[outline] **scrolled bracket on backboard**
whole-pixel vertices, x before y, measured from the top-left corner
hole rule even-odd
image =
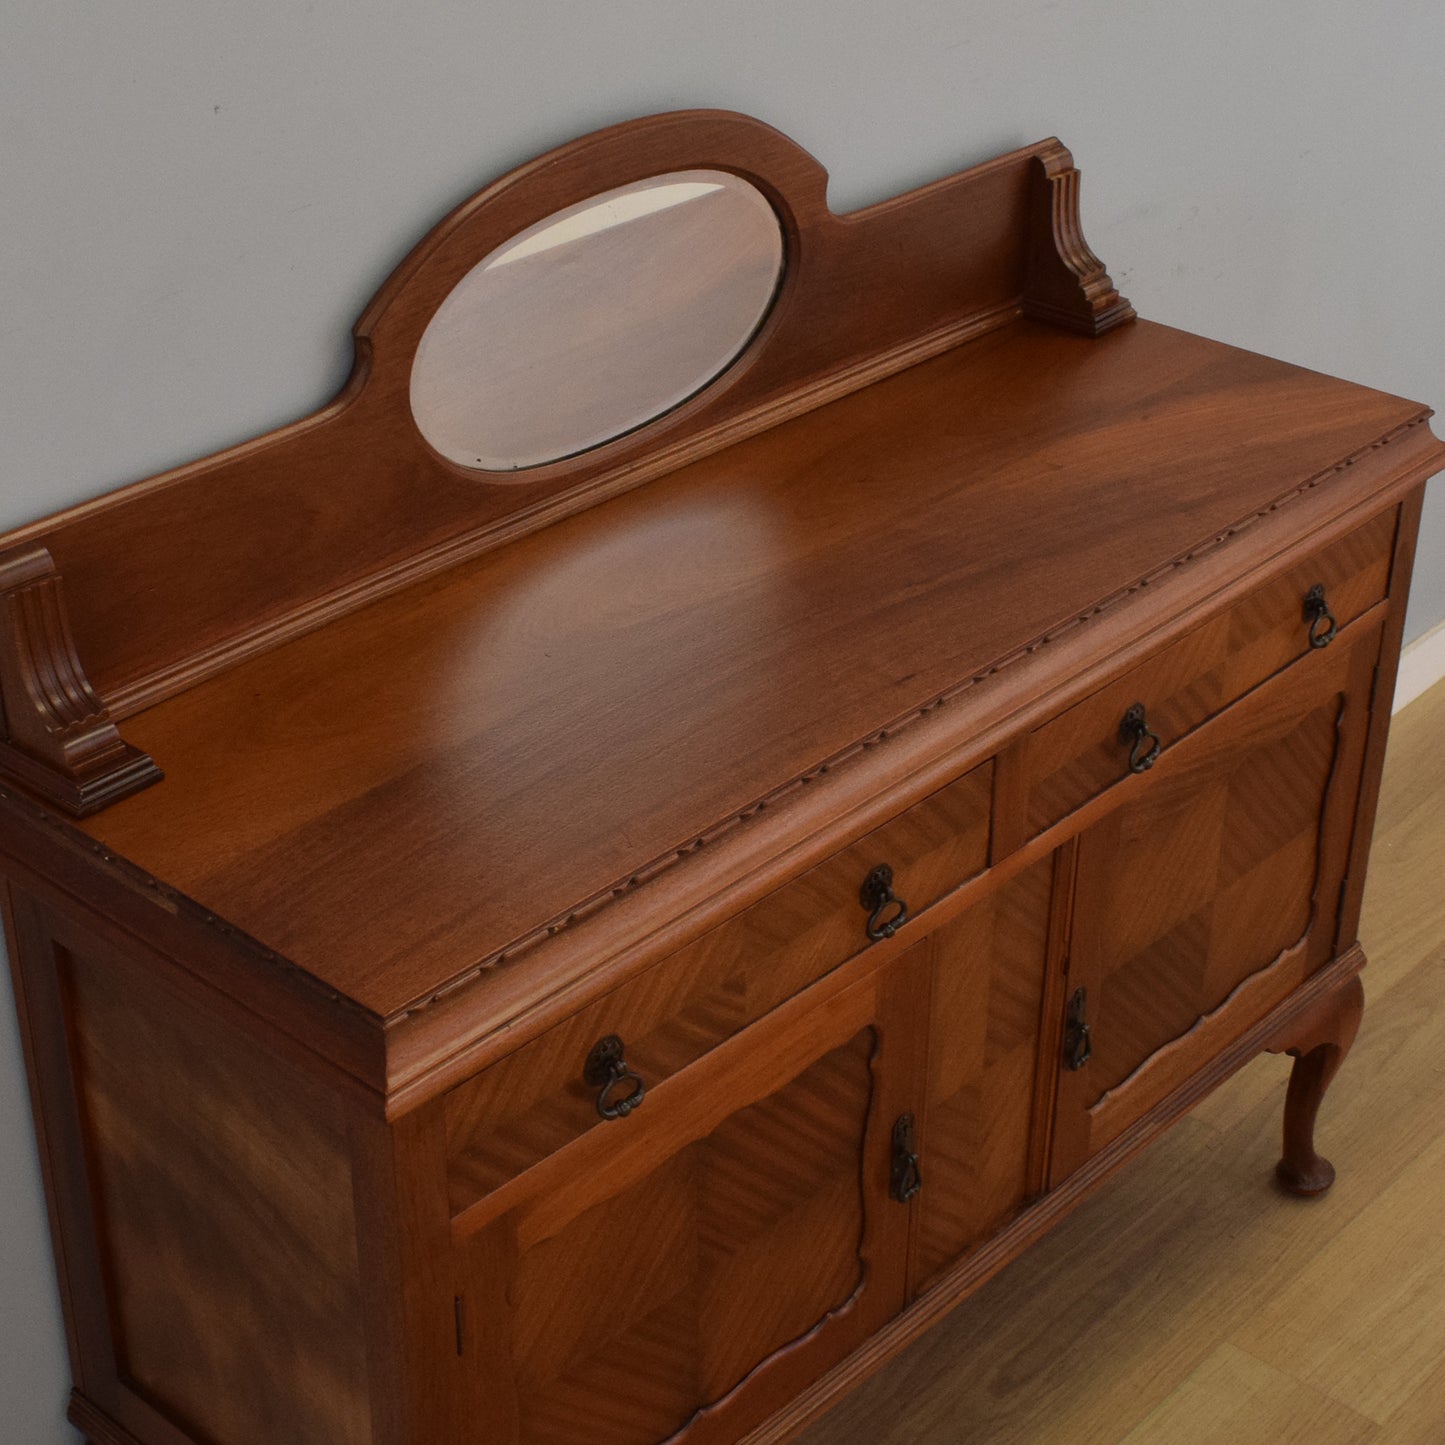
[[[76,650],[66,614],[61,578],[46,547],[30,544],[0,553],[0,778],[10,780],[77,817],[87,815],[162,778],[161,770],[148,755],[125,743],[86,676]]]
[[[1033,158],[1029,251],[1022,309],[1026,317],[1094,337],[1136,316],[1133,307],[1117,291],[1104,266],[1084,238],[1080,217],[1080,172],[1074,167],[1071,153],[1056,140],[1051,147]]]

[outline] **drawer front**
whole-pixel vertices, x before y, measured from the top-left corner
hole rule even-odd
[[[446,1101],[449,1191],[454,1215],[516,1175],[604,1121],[598,1108],[626,1098],[637,1086],[631,1074],[648,1086],[667,1078],[870,944],[868,911],[860,902],[860,888],[872,870],[884,863],[893,869],[893,892],[915,914],[986,867],[993,765],[987,762],[799,877],[452,1091]],[[603,1100],[601,1085],[584,1076],[594,1046],[608,1037],[620,1041],[616,1083]],[[883,924],[898,910],[889,906],[878,919]]]
[[[1037,834],[1131,773],[1131,751],[1136,765],[1145,767],[1156,744],[1162,750],[1311,649],[1311,622],[1306,618],[1305,599],[1316,586],[1340,629],[1386,596],[1397,514],[1390,510],[1275,579],[1033,733],[1025,746],[1025,837]],[[1142,703],[1142,728],[1125,729],[1126,713]],[[1317,639],[1328,629],[1328,619],[1321,617],[1313,624]]]

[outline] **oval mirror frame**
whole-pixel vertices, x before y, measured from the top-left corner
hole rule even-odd
[[[742,356],[774,307],[785,272],[784,226],[767,196],[738,174],[713,168],[667,172],[601,192],[539,220],[496,247],[461,278],[435,311],[422,335],[411,367],[409,397],[413,419],[429,446],[454,465],[500,480],[589,452],[646,427],[717,383]]]

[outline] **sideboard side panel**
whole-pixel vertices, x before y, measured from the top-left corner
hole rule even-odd
[[[16,972],[26,986],[33,1080],[39,1088],[53,1220],[57,1220],[62,1275],[85,1301],[83,1318],[70,1319],[77,1383],[87,1405],[149,1445],[195,1440],[264,1440],[273,1445],[333,1440],[370,1445],[373,1435],[346,1119],[337,1098],[229,1027],[224,1020],[157,981],[141,964],[14,894]]]
[[[1343,952],[1357,941],[1365,882],[1391,720],[1405,619],[1425,492],[1423,481],[1407,496],[1399,508],[1388,588],[1390,611],[1384,626],[1379,662],[1374,679],[1360,793],[1343,889],[1335,943],[1336,952]]]

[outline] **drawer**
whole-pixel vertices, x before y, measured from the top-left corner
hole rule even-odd
[[[1318,585],[1338,627],[1343,627],[1386,596],[1396,517],[1390,510],[1245,596],[1231,607],[1032,733],[1024,746],[1024,828],[1009,837],[1033,837],[1131,773],[1131,750],[1142,768],[1156,739],[1162,750],[1309,650],[1311,627],[1305,612],[1306,597]],[[1143,723],[1148,731],[1135,748],[1124,717],[1137,704],[1143,704]],[[1317,635],[1328,625],[1322,618],[1316,625]]]
[[[587,1060],[598,1041],[614,1036],[621,1041],[623,1063],[648,1086],[670,1076],[870,944],[859,887],[880,863],[893,868],[893,890],[914,914],[986,867],[993,763],[974,769],[494,1065],[450,1091],[445,1105],[449,1195],[453,1215],[604,1120],[599,1113],[599,1086],[583,1077]],[[612,1093],[621,1098],[636,1085],[623,1079]]]

